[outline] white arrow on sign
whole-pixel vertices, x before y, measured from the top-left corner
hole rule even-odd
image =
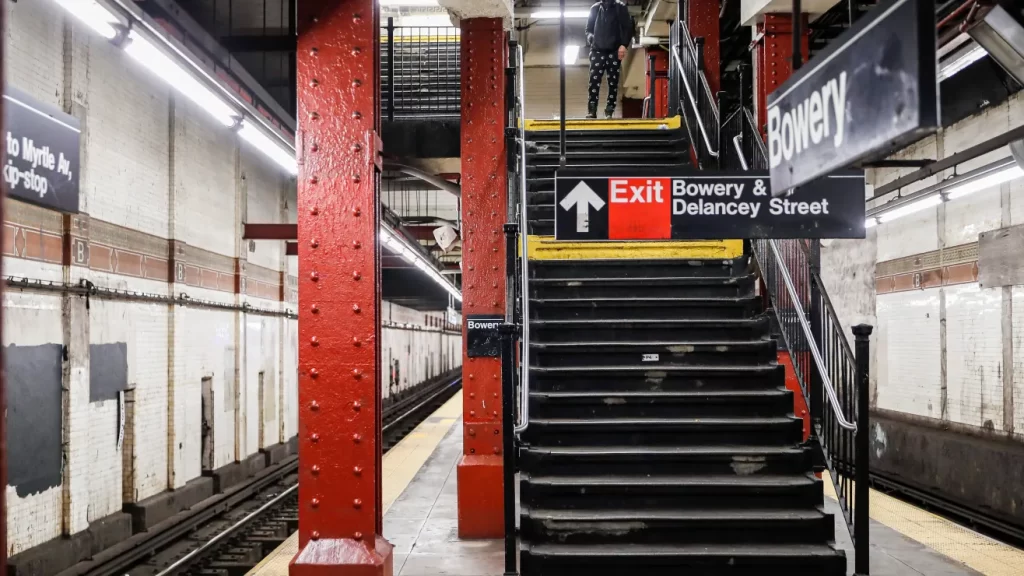
[[[589,231],[589,208],[592,207],[596,210],[600,210],[605,206],[605,202],[584,182],[580,181],[578,185],[560,202],[560,206],[565,210],[570,210],[575,204],[577,216],[577,227],[576,231],[581,233]]]

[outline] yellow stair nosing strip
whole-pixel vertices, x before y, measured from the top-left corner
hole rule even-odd
[[[580,131],[584,130],[605,131],[616,130],[673,130],[681,128],[681,119],[678,115],[669,118],[659,119],[566,119],[566,130]],[[534,119],[526,119],[522,121],[524,129],[528,131],[560,131],[560,120]]]
[[[580,242],[558,241],[548,236],[529,235],[528,240],[528,256],[530,260],[546,260],[653,259],[729,260],[743,255],[743,241],[738,239],[697,241],[594,241]]]

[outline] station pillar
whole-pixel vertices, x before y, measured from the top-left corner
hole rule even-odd
[[[704,72],[713,95],[717,95],[721,88],[720,61],[720,0],[690,0],[684,4],[686,12],[684,17],[691,35],[694,39],[700,37],[704,39],[703,56]]]
[[[793,74],[793,19],[790,13],[765,13],[763,17],[763,21],[757,24],[753,56],[754,114],[758,127],[764,136],[766,121],[767,96],[784,83]],[[809,50],[808,15],[802,14],[801,30],[802,60],[807,61]]]
[[[505,317],[505,258],[503,225],[506,221],[507,183],[505,134],[505,64],[507,60],[507,45],[502,18],[481,18],[461,19],[461,146],[463,237],[462,285],[464,326],[463,331],[463,454],[457,468],[458,492],[458,533],[460,538],[499,538],[504,535],[503,516],[501,365],[499,357],[469,357],[466,347],[465,324],[474,315]]]
[[[379,111],[379,18],[375,0],[326,0],[298,2],[297,77],[299,129],[295,138],[298,160],[299,360],[299,551],[289,568],[291,576],[392,576],[392,546],[382,537],[381,460],[381,398],[379,362],[380,298],[378,173],[380,168]]]

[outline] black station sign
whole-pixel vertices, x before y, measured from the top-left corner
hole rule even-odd
[[[467,315],[466,320],[466,333],[467,353],[468,357],[500,357],[500,333],[499,329],[505,320],[504,316],[492,315]]]
[[[763,238],[865,238],[865,188],[863,171],[846,171],[812,182],[786,198],[772,197],[769,174],[763,171],[727,172],[702,171],[682,175],[602,176],[558,174],[556,179],[555,234],[557,240],[657,240]]]
[[[3,175],[10,196],[26,202],[65,212],[77,213],[79,209],[80,127],[78,120],[55,107],[39,102],[13,87],[7,87],[3,97],[5,101],[4,114],[5,157]]]
[[[879,4],[819,53],[767,98],[767,139],[772,187],[776,196],[877,153],[894,149],[938,128],[940,124],[937,81],[935,13],[934,0],[895,0]]]

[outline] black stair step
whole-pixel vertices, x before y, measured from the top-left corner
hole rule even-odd
[[[570,148],[567,144],[566,161],[576,163],[585,162],[589,160],[598,161],[593,163],[603,162],[610,159],[621,162],[634,158],[643,163],[651,164],[655,160],[669,159],[675,161],[685,157],[685,153],[681,151],[659,147],[646,149],[640,148],[617,149],[612,150],[590,149],[582,147],[577,142]],[[557,146],[542,145],[539,147],[527,148],[527,162],[545,164],[553,162],[557,165],[560,161],[561,157]]]
[[[823,505],[822,483],[810,473],[799,475],[765,475],[753,476],[721,475],[667,475],[617,474],[610,470],[607,474],[589,475],[551,476],[522,473],[520,484],[520,496],[522,504],[529,508],[560,509],[656,509],[660,508],[729,509],[813,509]]]
[[[780,365],[734,366],[669,366],[652,367],[642,366],[585,366],[531,367],[530,372],[530,386],[532,391],[591,391],[595,392],[633,390],[641,391],[654,390],[672,391],[693,390],[749,390],[777,388],[785,384],[785,368]]]
[[[623,391],[591,392],[531,392],[529,397],[531,405],[531,416],[538,418],[556,417],[577,418],[651,418],[686,417],[721,418],[733,416],[750,417],[769,417],[793,413],[793,400],[791,392],[782,388],[770,390],[738,391],[721,390],[712,392],[700,391]]]
[[[698,544],[692,543],[596,545],[569,545],[550,543],[539,544],[524,542],[521,546],[520,566],[523,575],[535,576],[617,574],[632,573],[647,576],[744,576],[752,574],[795,574],[803,576],[845,576],[847,565],[845,554],[825,544]]]
[[[601,341],[623,340],[628,341],[660,341],[672,337],[688,340],[710,340],[727,341],[760,339],[768,336],[770,323],[768,316],[762,315],[755,318],[743,319],[699,319],[685,320],[663,319],[633,320],[534,320],[530,322],[530,343],[569,342],[584,340]]]
[[[525,433],[530,444],[552,446],[594,446],[624,444],[643,446],[656,445],[705,444],[747,444],[758,443],[768,445],[796,444],[802,440],[803,421],[794,417],[766,417],[694,418],[672,417],[648,418],[531,418],[529,428]]]
[[[521,451],[521,469],[528,472],[563,475],[598,475],[608,473],[609,469],[620,466],[632,473],[653,476],[677,474],[727,474],[747,476],[766,474],[799,474],[811,468],[811,453],[798,446],[767,446],[763,444],[743,445],[713,445],[661,446],[625,445],[621,444],[604,446],[524,446]]]
[[[570,261],[558,260],[541,260],[531,261],[529,267],[531,282],[537,279],[556,279],[563,280],[597,278],[630,280],[638,284],[651,277],[695,277],[728,279],[737,275],[747,276],[750,261],[745,256],[732,259],[624,259],[574,260]]]
[[[761,302],[760,298],[755,296],[743,297],[691,297],[653,298],[612,297],[594,298],[530,298],[530,309],[532,318],[555,319],[627,319],[676,318],[680,319],[705,318],[749,318],[754,315]]]
[[[686,141],[685,132],[680,129],[671,130],[665,129],[639,130],[580,130],[566,129],[565,134],[567,145],[578,142],[605,142],[610,146],[618,148],[628,143],[640,143],[653,147],[662,147],[668,145],[685,145]],[[526,132],[526,140],[534,142],[552,142],[557,144],[561,138],[558,130],[532,130]]]
[[[641,278],[539,278],[531,280],[529,284],[532,297],[543,298],[553,297],[560,298],[637,297],[641,298],[682,296],[693,297],[736,297],[753,295],[755,278],[753,274],[731,277],[657,276],[653,275]]]
[[[656,509],[587,510],[533,509],[523,506],[521,510],[520,526],[522,537],[531,542],[555,542],[566,544],[674,543],[678,542],[724,544],[768,543],[775,544],[815,544],[834,540],[834,522],[833,517],[816,508],[736,510],[724,509]]]
[[[666,165],[671,166],[676,165],[675,160],[665,163],[656,163],[652,162],[638,163],[631,163],[607,162],[603,163],[591,162],[583,162],[572,164],[570,168],[579,169],[593,170],[598,174],[603,173],[613,175],[617,171],[640,171],[649,169],[654,170],[662,170],[666,168]],[[552,173],[560,167],[557,158],[552,162],[546,161],[527,165],[527,172],[528,178],[547,172]]]
[[[574,138],[569,138],[567,133],[566,152],[597,151],[633,152],[637,150],[649,150],[679,154],[687,154],[686,138],[681,136],[667,138],[662,140],[642,139],[605,139],[582,136]],[[559,140],[556,133],[555,138],[532,138],[528,133],[528,159],[531,152],[557,152],[559,147]]]
[[[531,344],[531,367],[570,366],[606,366],[641,365],[646,367],[663,366],[755,364],[774,362],[777,356],[777,344],[774,340],[765,339],[749,341],[720,341],[627,342],[623,340],[608,342],[593,341]]]

